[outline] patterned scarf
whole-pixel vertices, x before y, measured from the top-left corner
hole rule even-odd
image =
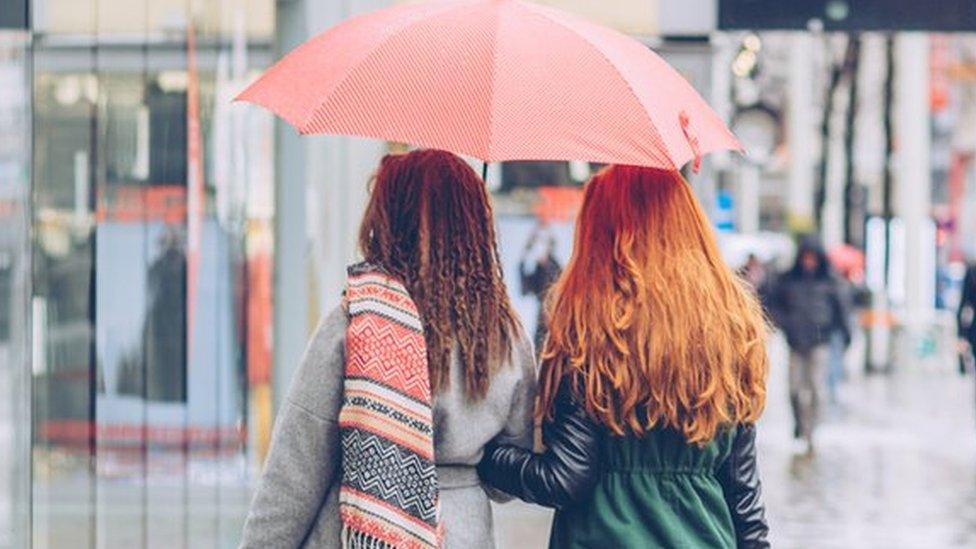
[[[439,521],[439,493],[434,458],[432,404],[425,336],[417,308],[403,284],[375,266],[363,263],[350,268],[345,300],[349,317],[346,339],[344,399],[339,418],[342,453],[342,479],[339,497],[343,547],[351,549],[424,548],[440,547],[444,532]]]

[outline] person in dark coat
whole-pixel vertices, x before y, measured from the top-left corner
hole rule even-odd
[[[851,338],[847,300],[841,282],[833,273],[823,248],[815,240],[806,239],[801,242],[793,268],[782,275],[773,284],[769,298],[769,314],[784,334],[790,347],[789,376],[790,397],[795,421],[794,436],[805,441],[807,454],[813,452],[813,433],[819,416],[830,353],[830,342],[833,335],[839,333],[845,348],[850,344]]]
[[[689,185],[678,173],[630,166],[610,166],[587,184],[578,224],[573,255],[552,296],[549,333],[541,368],[538,416],[543,422],[544,453],[536,453],[508,444],[488,444],[477,471],[487,485],[536,504],[556,508],[550,538],[551,549],[654,548],[768,549],[768,532],[756,454],[756,422],[765,403],[767,325],[756,297],[722,260],[712,228]]]
[[[530,269],[530,254],[540,238],[540,226],[532,235],[526,245],[519,267],[522,295],[534,295],[538,302],[538,310],[534,335],[535,349],[540,352],[547,336],[546,299],[550,288],[559,277],[562,272],[562,267],[555,256],[555,239],[550,235],[546,240],[544,249],[540,258],[535,261],[535,265]]]
[[[976,263],[970,263],[967,267],[963,282],[962,293],[957,313],[957,320],[960,354],[968,359],[973,358],[972,353],[976,346]]]

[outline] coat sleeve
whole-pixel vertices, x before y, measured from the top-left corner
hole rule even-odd
[[[342,383],[345,355],[344,349],[346,321],[345,312],[338,307],[322,321],[309,345],[277,417],[271,446],[260,483],[252,501],[242,534],[241,548],[300,547],[313,526],[325,498],[336,479],[339,466],[339,436],[337,422],[342,396]]]
[[[738,549],[769,549],[768,533],[769,529],[765,516],[765,504],[763,500],[761,483],[757,464],[755,440],[756,436],[755,425],[745,424],[738,427],[734,437],[731,453],[719,469],[718,474],[734,524]]]
[[[544,428],[544,443],[547,448],[544,453],[538,454],[518,446],[491,444],[487,447],[483,458],[478,467],[479,475],[488,485],[532,503],[555,508],[564,507],[581,500],[589,494],[597,481],[600,471],[599,461],[601,438],[599,426],[589,418],[583,406],[578,403],[568,382],[564,381],[557,394],[554,419]]]
[[[787,317],[786,312],[788,305],[786,295],[785,275],[780,275],[767,282],[765,304],[768,316],[773,323],[780,329],[784,329]]]
[[[527,335],[521,332],[515,343],[513,350],[513,365],[519,369],[521,376],[514,392],[510,409],[503,431],[496,437],[495,441],[501,444],[512,444],[531,449],[533,440],[534,412],[534,405],[537,387],[537,371],[534,347]]]
[[[534,408],[537,386],[537,373],[535,355],[532,343],[524,333],[520,333],[513,349],[513,366],[519,368],[521,376],[515,388],[509,412],[503,430],[493,440],[493,445],[510,445],[529,450],[533,447],[534,437]],[[486,485],[488,496],[493,500],[499,502],[506,502],[512,499],[512,496]]]

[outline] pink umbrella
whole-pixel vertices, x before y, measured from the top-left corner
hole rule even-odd
[[[828,253],[828,258],[837,270],[847,277],[852,277],[857,278],[863,273],[865,265],[865,255],[861,250],[848,244],[841,244],[832,248]]]
[[[490,162],[512,160],[580,160],[677,169],[694,159],[696,168],[702,155],[717,149],[741,149],[739,143],[716,114],[685,79],[646,46],[625,35],[558,10],[516,0],[449,0],[426,3],[401,5],[353,18],[316,36],[289,53],[240,95],[239,99],[265,106],[292,124],[301,134],[326,133],[364,136],[453,151]]]

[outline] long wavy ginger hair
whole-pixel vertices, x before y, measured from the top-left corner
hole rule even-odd
[[[768,361],[765,346],[767,324],[756,298],[722,260],[713,231],[686,181],[676,172],[612,165],[593,177],[586,189],[578,223],[572,258],[550,296],[550,336],[544,348],[538,414],[549,418],[560,379],[569,375],[589,414],[617,435],[643,434],[656,427],[671,428],[683,434],[689,443],[706,443],[724,426],[756,421],[764,408]]]
[[[496,244],[492,211],[484,184],[471,167],[449,151],[421,150],[399,155],[389,155],[383,159],[372,184],[371,195],[360,230],[359,245],[365,260],[382,267],[402,280],[418,307],[424,325],[432,390],[436,392],[450,383],[450,365],[452,350],[457,346],[463,366],[465,396],[475,399],[485,396],[493,375],[511,352],[513,332],[519,328],[507,294]]]

